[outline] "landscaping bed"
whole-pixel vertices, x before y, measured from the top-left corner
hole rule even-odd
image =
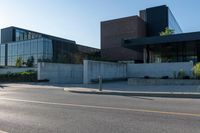
[[[131,85],[200,85],[200,80],[196,79],[160,79],[156,78],[158,79],[154,78],[149,79],[141,78],[129,78],[128,80],[128,84]]]
[[[37,72],[35,71],[26,71],[26,72],[10,73],[9,72],[6,74],[0,74],[0,82],[37,82]]]

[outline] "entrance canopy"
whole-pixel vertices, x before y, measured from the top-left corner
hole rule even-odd
[[[196,41],[200,41],[200,32],[194,32],[190,33],[185,33],[172,35],[164,36],[147,37],[143,38],[133,39],[125,39],[122,45],[123,47],[133,49],[137,46],[138,47],[144,47],[146,45],[157,45],[161,44],[178,43],[187,42]]]
[[[146,51],[148,57],[147,58],[147,62],[178,62],[191,61],[195,62],[200,61],[200,32],[194,32],[192,33],[187,33],[179,34],[164,36],[147,37],[143,38],[131,39],[125,39],[123,42],[122,46],[126,48],[132,49],[139,52],[143,52]]]

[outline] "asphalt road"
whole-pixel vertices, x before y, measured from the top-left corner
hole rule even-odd
[[[200,99],[185,99],[163,98],[155,98],[127,96],[123,96],[92,94],[82,94],[65,92],[63,89],[51,89],[51,87],[34,88],[34,87],[19,87],[15,88],[6,87],[0,88],[0,132],[19,133],[73,133],[200,133]]]

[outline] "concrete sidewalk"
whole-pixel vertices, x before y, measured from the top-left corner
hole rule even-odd
[[[117,91],[130,92],[134,91],[145,92],[178,92],[183,93],[181,92],[188,93],[200,93],[200,85],[150,85],[152,86],[142,85],[140,86],[128,85],[127,81],[124,81],[120,82],[115,82],[103,83],[102,86],[103,90],[106,91]],[[79,89],[77,88],[81,89],[81,88],[85,89],[98,90],[99,86],[98,84],[73,84],[69,85],[66,85],[65,88],[70,88]]]
[[[100,91],[96,89],[80,88],[65,88],[63,89],[67,92],[81,94],[91,94],[104,95],[108,95],[125,96],[136,96],[153,97],[163,97],[180,98],[196,98],[200,99],[200,93],[194,93],[190,92],[192,93],[186,92],[153,92],[147,91],[149,92],[141,91],[116,91],[106,90]]]
[[[129,96],[138,96],[157,97],[167,97],[186,98],[200,98],[200,86],[171,86],[167,85],[163,86],[136,86],[128,85],[127,82],[115,82],[113,83],[104,83],[103,86],[103,91],[99,91],[98,84],[80,85],[72,85],[64,88],[65,91],[73,93],[86,94],[93,94],[110,95]]]
[[[128,96],[136,96],[157,97],[166,97],[187,98],[200,98],[200,86],[195,85],[191,86],[174,86],[170,85],[160,86],[140,86],[128,85],[127,82],[123,81],[124,82],[117,82],[103,83],[102,87],[104,91],[100,92],[98,88],[100,86],[97,84],[86,84],[88,85],[82,84],[60,84],[40,83],[8,83],[0,84],[0,92],[1,90],[5,90],[8,88],[18,89],[23,88],[49,89],[63,89],[68,92],[74,93],[85,94],[90,94],[107,95]]]

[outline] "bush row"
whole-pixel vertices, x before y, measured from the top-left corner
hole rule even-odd
[[[2,74],[0,76],[0,82],[36,82],[37,80],[37,72],[35,71],[27,71],[25,72],[12,73]]]

